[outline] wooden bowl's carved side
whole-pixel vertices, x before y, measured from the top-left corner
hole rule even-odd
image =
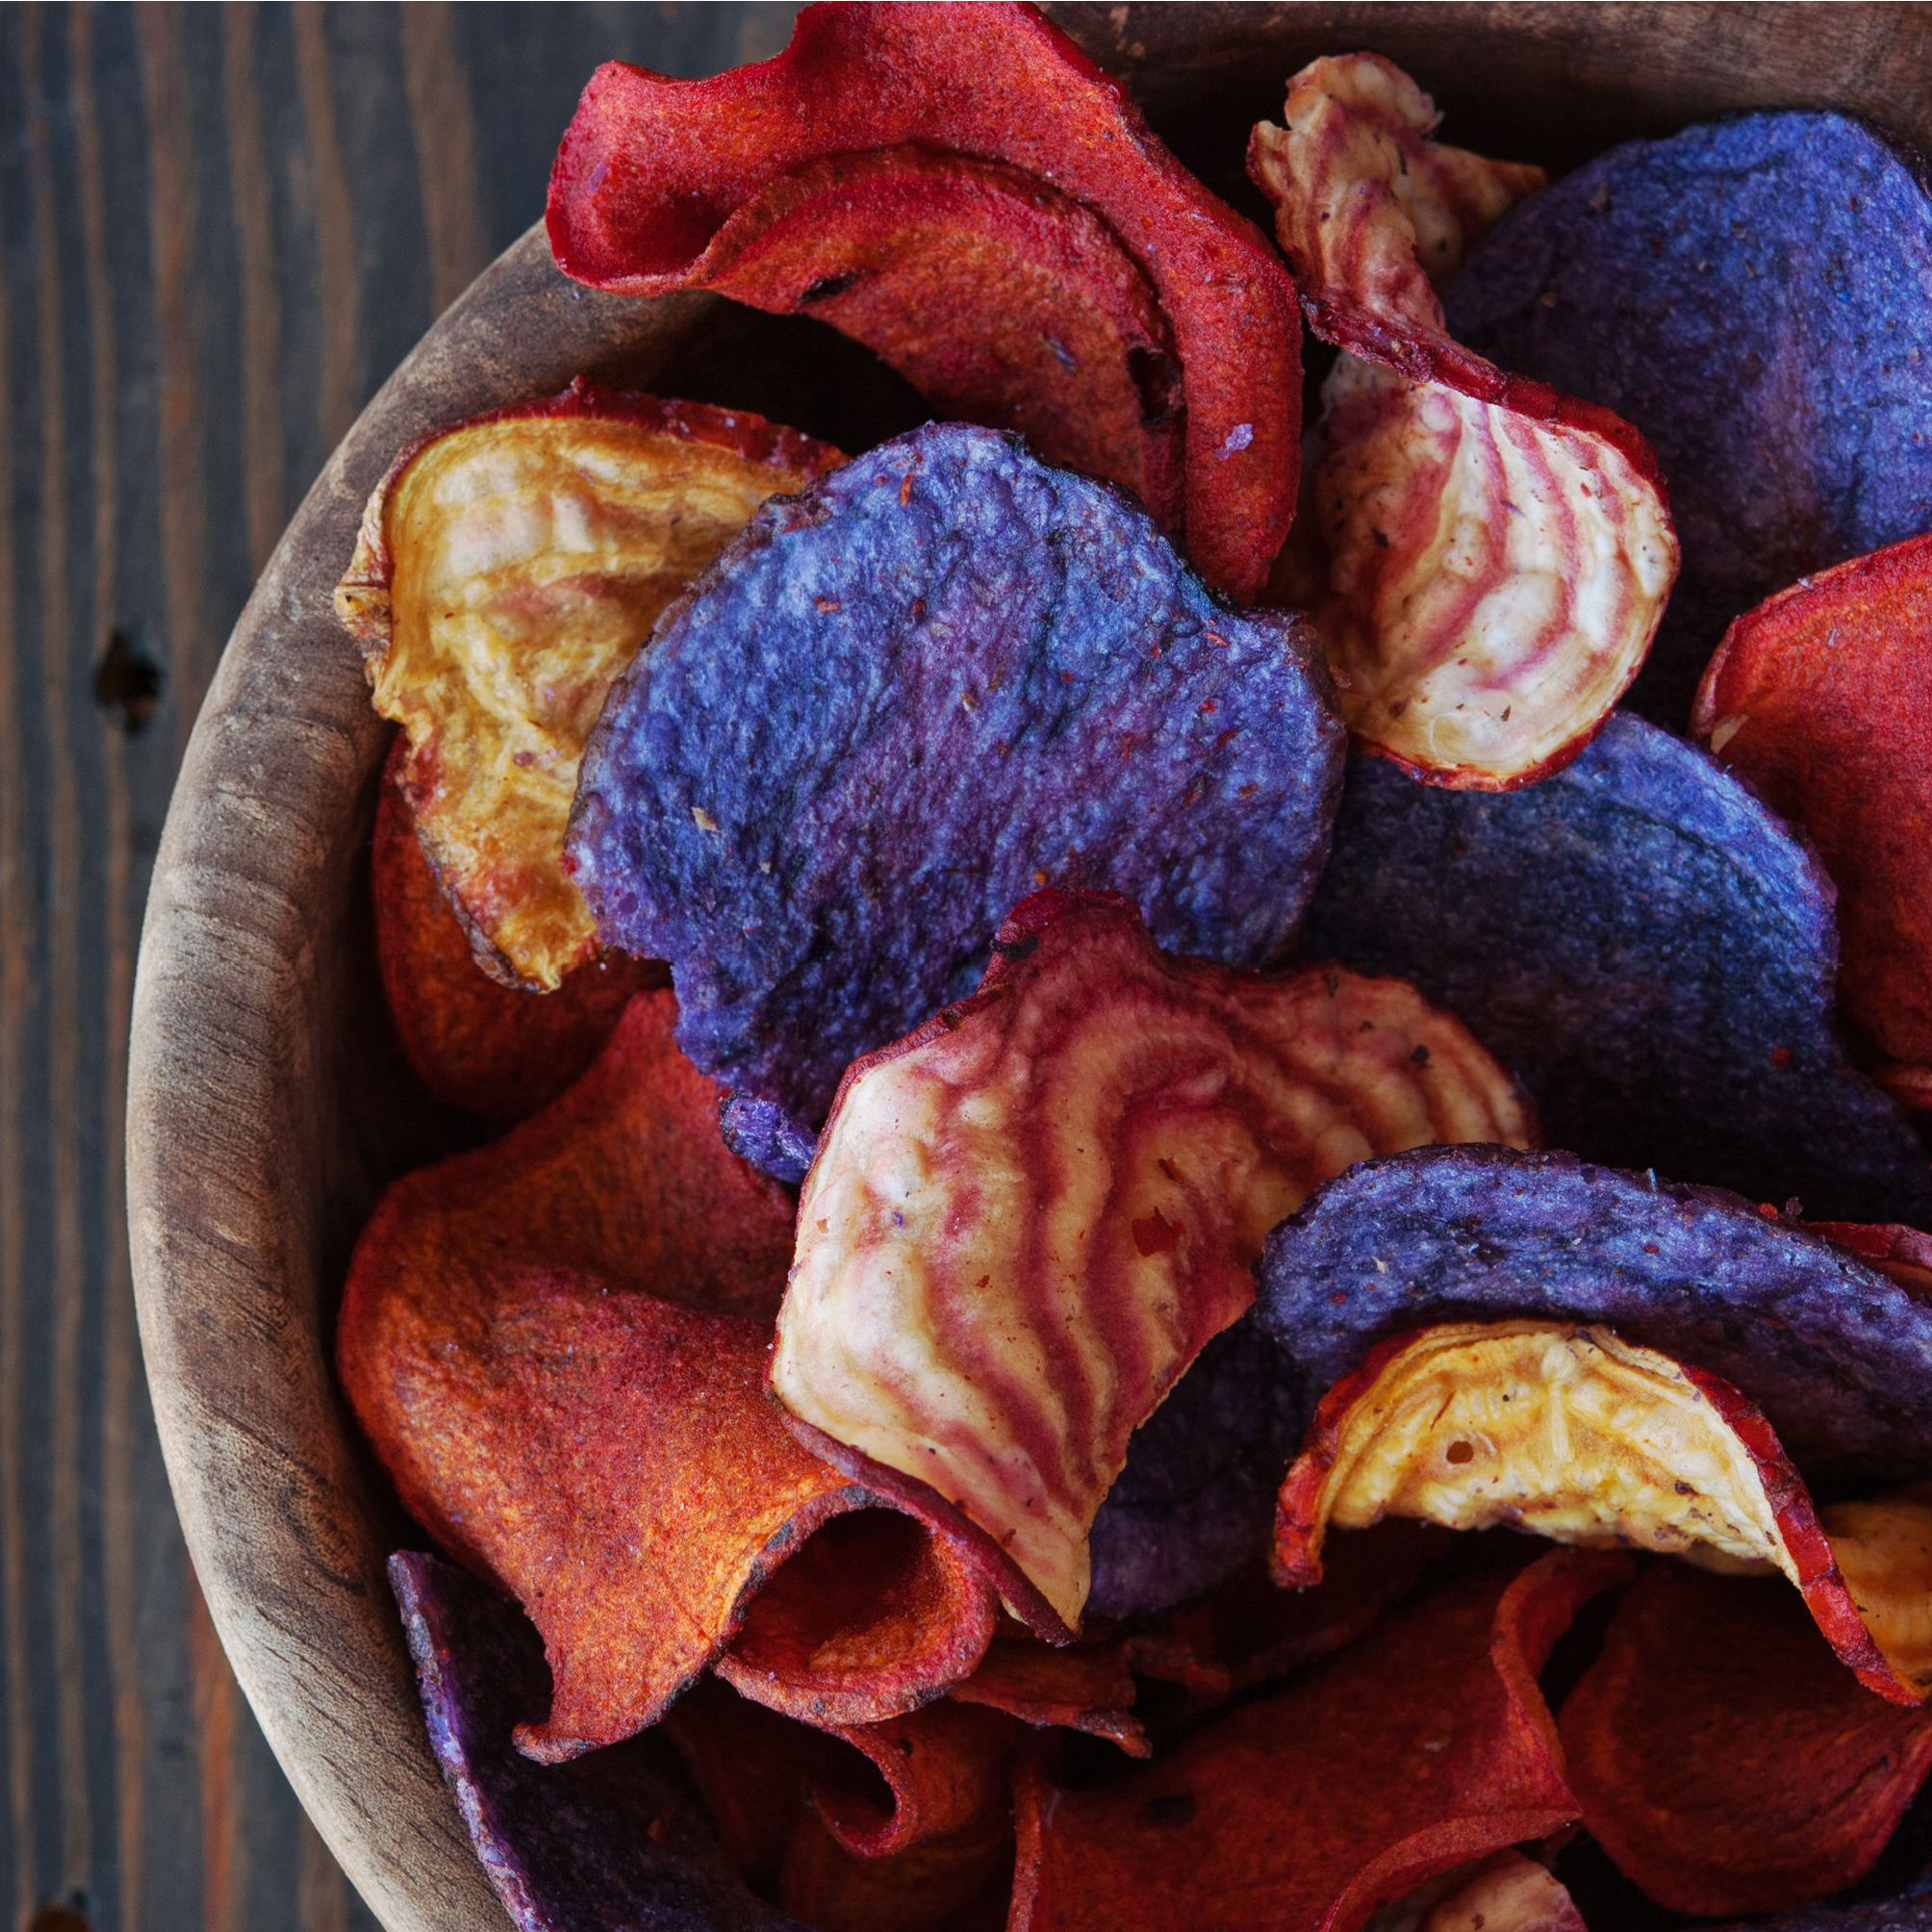
[[[129,1113],[130,1223],[141,1335],[163,1445],[191,1552],[225,1649],[296,1792],[363,1894],[394,1932],[457,1932],[501,1921],[429,1754],[382,1564],[391,1506],[372,1491],[334,1386],[327,1344],[343,1258],[383,1160],[381,1107],[354,1092],[373,1014],[362,885],[373,778],[386,732],[371,711],[357,649],[334,621],[330,598],[367,496],[398,446],[430,426],[557,388],[587,368],[644,381],[705,306],[702,296],[648,304],[597,296],[557,276],[540,228],[523,237],[447,314],[373,401],[303,503],[237,626],[189,748],[153,877],[136,988]]]
[[[268,1739],[332,1849],[392,1932],[470,1932],[502,1922],[429,1754],[381,1563],[399,1532],[393,1503],[369,1473],[334,1388],[329,1339],[343,1264],[377,1181],[402,1157],[412,1102],[387,1091],[366,904],[366,843],[384,730],[369,709],[359,659],[329,606],[366,496],[398,445],[435,424],[557,388],[578,371],[646,384],[709,303],[692,296],[648,305],[602,297],[562,282],[533,229],[480,279],[381,391],[302,505],[236,629],[190,746],[155,870],[136,988],[129,1110],[130,1222],[140,1325],[159,1427],[189,1544],[219,1634]],[[1932,151],[1932,7],[1353,5],[1148,7],[1102,5],[1051,8],[1097,58],[1131,80],[1157,124],[1219,188],[1247,198],[1239,153],[1248,120],[1279,112],[1284,76],[1312,54],[1367,45],[1411,63],[1452,115],[1449,137],[1483,149],[1564,165],[1614,140],[1755,105],[1840,106]],[[904,400],[875,393],[878,426]]]

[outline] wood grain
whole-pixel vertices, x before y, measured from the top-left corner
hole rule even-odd
[[[588,72],[612,54],[680,72],[707,72],[783,44],[790,7],[549,7],[226,9],[0,9],[0,1924],[80,1927],[347,1932],[375,1924],[306,1820],[230,1675],[189,1567],[163,1470],[139,1354],[125,1229],[123,1123],[136,940],[165,804],[207,679],[258,572],[340,435],[448,299],[539,214],[549,153]]]

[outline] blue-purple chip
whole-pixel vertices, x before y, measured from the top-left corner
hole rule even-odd
[[[551,1690],[540,1640],[520,1610],[453,1565],[429,1554],[397,1553],[388,1567],[414,1660],[432,1745],[480,1860],[518,1932],[804,1932],[797,1920],[759,1901],[728,1868],[655,1739],[640,1738],[558,1766],[541,1766],[518,1754],[510,1739],[515,1724],[543,1715]]]
[[[605,945],[671,962],[680,1004],[679,1043],[704,1072],[815,1129],[849,1061],[900,1036],[976,984],[1001,918],[1039,884],[1115,889],[1136,902],[1162,947],[1243,965],[1277,960],[1290,945],[1325,855],[1345,742],[1318,642],[1298,617],[1231,609],[1207,590],[1141,510],[1106,486],[1040,464],[1015,437],[941,423],[883,445],[794,497],[771,502],[677,604],[613,693],[585,754],[568,852]]]
[[[1836,114],[1761,114],[1615,147],[1509,212],[1476,242],[1444,302],[1454,336],[1501,364],[1616,411],[1649,438],[1664,472],[1684,554],[1676,592],[1630,702],[1660,722],[1683,728],[1702,668],[1731,620],[1801,575],[1932,527],[1932,199],[1912,167],[1870,131]]]
[[[1352,760],[1332,859],[1308,918],[1306,950],[1362,972],[1405,977],[1456,1015],[1532,1092],[1548,1144],[1615,1164],[1734,1188],[1779,1205],[1796,1196],[1809,1217],[1932,1226],[1932,1179],[1922,1143],[1888,1097],[1845,1057],[1832,1020],[1837,944],[1833,888],[1813,857],[1749,788],[1703,753],[1640,720],[1621,716],[1563,774],[1513,794],[1458,792],[1417,785],[1385,761]]]
[[[1278,1348],[1251,1313],[1209,1342],[1162,1405],[1131,1436],[1126,1463],[1099,1512],[1088,1537],[1093,1574],[1085,1613],[1109,1618],[1159,1614],[1222,1584],[1267,1544],[1281,1475],[1295,1445],[1297,1421]]]
[[[1593,1321],[1728,1379],[1764,1411],[1794,1462],[1813,1480],[1906,1481],[1932,1475],[1932,1305],[1834,1244],[1723,1190],[1690,1187],[1554,1154],[1462,1146],[1425,1149],[1362,1163],[1322,1188],[1270,1236],[1261,1266],[1260,1317],[1286,1354],[1298,1420],[1305,1426],[1322,1393],[1385,1336],[1445,1320],[1523,1317]]]

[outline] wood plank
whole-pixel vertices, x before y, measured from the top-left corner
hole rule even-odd
[[[179,754],[228,630],[290,513],[351,419],[439,311],[540,211],[550,151],[589,70],[612,54],[688,73],[775,52],[789,32],[790,6],[274,8],[0,9],[0,1913],[12,1926],[352,1932],[374,1927],[288,1791],[214,1641],[171,1512],[136,1344],[123,1212],[123,1112],[133,960],[149,873]]]

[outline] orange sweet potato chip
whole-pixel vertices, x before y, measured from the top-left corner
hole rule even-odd
[[[379,793],[372,854],[372,883],[378,961],[387,1002],[409,1063],[437,1099],[505,1125],[525,1117],[562,1093],[593,1062],[634,993],[669,983],[662,964],[598,954],[571,970],[555,995],[546,997],[501,984],[479,967],[461,921],[444,896],[421,847],[399,774],[407,752],[399,739],[389,760]]]
[[[1886,1058],[1878,1077],[1905,1106],[1932,1108],[1932,532],[1809,576],[1733,623],[1706,670],[1693,713],[1693,732],[1813,840],[1839,892],[1840,1004]]]
[[[1457,1022],[1397,980],[1370,980],[1321,966],[1270,976],[1161,953],[1129,902],[1115,896],[1039,891],[1003,925],[979,992],[847,1071],[801,1200],[798,1246],[773,1356],[772,1385],[811,1444],[857,1471],[959,1512],[1009,1602],[1049,1637],[1077,1629],[1090,1581],[1087,1529],[1125,1461],[1129,1440],[1202,1348],[1254,1301],[1254,1267],[1268,1231],[1323,1182],[1366,1156],[1439,1141],[1527,1142],[1534,1123],[1509,1079]]]
[[[543,1634],[555,1686],[550,1715],[519,1736],[530,1755],[562,1758],[641,1730],[703,1668],[719,1660],[750,1696],[834,1722],[867,1721],[911,1708],[971,1673],[992,1634],[995,1602],[960,1551],[799,1447],[762,1391],[770,1316],[782,1281],[792,1215],[784,1193],[724,1151],[715,1130],[716,1091],[675,1051],[671,994],[637,997],[597,1062],[563,1098],[494,1145],[404,1177],[381,1200],[353,1258],[338,1336],[340,1371],[353,1407],[407,1506],[457,1556],[517,1596]],[[824,1576],[848,1568],[868,1586],[822,1603]]]
[[[1241,1707],[1196,1733],[1163,1759],[1098,1791],[1056,1791],[1035,1772],[1020,1779],[1013,1932],[1162,1932],[1181,1925],[1211,1925],[1229,1932],[1348,1932],[1432,1875],[1566,1827],[1577,1816],[1553,1721],[1536,1684],[1542,1663],[1584,1601],[1628,1575],[1628,1558],[1565,1550],[1521,1570],[1478,1576],[1427,1598],[1275,1697]]]
[[[1459,266],[1466,244],[1513,201],[1542,185],[1540,169],[1489,162],[1429,139],[1439,116],[1415,82],[1384,59],[1359,55],[1315,61],[1290,80],[1282,127],[1259,123],[1250,140],[1249,172],[1270,199],[1311,329],[1344,351],[1327,386],[1322,456],[1309,492],[1327,560],[1314,610],[1357,740],[1431,782],[1468,789],[1508,790],[1559,770],[1589,742],[1643,663],[1676,572],[1678,549],[1654,458],[1640,434],[1613,414],[1499,369],[1448,336],[1436,288]]]
[[[634,657],[659,614],[773,494],[795,492],[843,460],[836,450],[748,413],[598,390],[580,381],[562,396],[459,424],[402,451],[369,500],[353,559],[336,593],[337,615],[363,643],[376,709],[402,725],[410,750],[401,775],[426,852],[485,969],[507,983],[552,990],[595,951],[592,918],[561,860],[582,748],[614,678]]]
[[[1687,1553],[1738,1569],[1780,1571],[1798,1588],[1819,1627],[1865,1685],[1893,1701],[1915,1705],[1932,1691],[1932,1616],[1921,1614],[1932,1586],[1932,1507],[1914,1490],[1819,1512],[1763,1415],[1728,1382],[1603,1328],[1528,1319],[1442,1324],[1386,1339],[1322,1399],[1306,1446],[1284,1478],[1277,1508],[1276,1555],[1279,1576],[1292,1587],[1320,1577],[1322,1541],[1329,1526],[1361,1527],[1392,1513],[1465,1530],[1504,1524],[1570,1543]]]
[[[1151,132],[1124,90],[1029,6],[858,6],[807,7],[786,50],[774,60],[701,81],[680,81],[614,62],[594,74],[561,145],[550,182],[547,225],[560,268],[590,285],[644,295],[706,285],[734,260],[734,216],[757,230],[795,194],[816,196],[814,165],[918,143],[931,153],[1010,166],[1052,196],[991,198],[924,234],[904,217],[819,201],[829,291],[787,278],[760,287],[748,272],[735,292],[790,297],[893,357],[910,347],[928,371],[945,375],[964,344],[942,345],[952,307],[969,323],[983,308],[972,276],[990,267],[1017,314],[1052,315],[1051,335],[1067,353],[1047,363],[1030,345],[1022,365],[1034,422],[1058,421],[1061,444],[1083,433],[1070,418],[1102,394],[1108,422],[1133,408],[1116,368],[1094,369],[1129,340],[1072,309],[1088,301],[1118,314],[1119,267],[1087,239],[1088,221],[1054,212],[1077,203],[1144,276],[1171,330],[1184,414],[1184,527],[1192,562],[1223,594],[1250,598],[1262,584],[1291,520],[1299,462],[1300,360],[1293,286],[1259,234],[1191,177]],[[873,303],[843,275],[886,267],[868,252],[886,232],[897,232],[889,279],[918,313]],[[1157,418],[1170,406],[1164,380],[1146,384],[1142,412]],[[961,260],[943,275],[955,242]]]
[[[1789,1592],[1765,1583],[1669,1565],[1651,1570],[1617,1606],[1600,1655],[1563,1704],[1559,1726],[1586,1823],[1620,1869],[1659,1904],[1702,1918],[1771,1912],[1839,1892],[1866,1875],[1932,1766],[1932,1712],[1901,1709],[1868,1693],[1842,1666]]]

